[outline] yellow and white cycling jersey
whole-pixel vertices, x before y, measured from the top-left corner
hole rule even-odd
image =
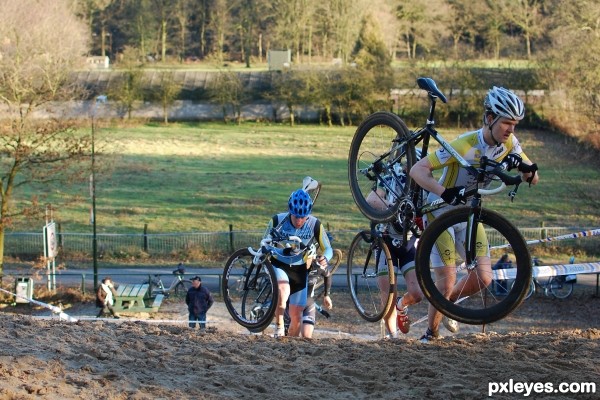
[[[450,143],[453,148],[467,161],[474,167],[478,167],[481,156],[487,156],[488,158],[498,162],[502,161],[509,153],[518,154],[526,163],[530,163],[529,159],[522,150],[518,139],[512,134],[505,144],[500,144],[499,146],[486,144],[483,137],[483,129],[480,130],[464,133]],[[434,170],[445,168],[439,181],[444,187],[449,188],[460,186],[470,187],[477,183],[477,177],[473,175],[459,164],[455,158],[444,149],[442,148],[426,156]],[[430,193],[427,200],[429,203],[440,198],[437,195]],[[484,187],[488,186],[490,181],[484,183]],[[445,208],[443,212],[448,211]]]

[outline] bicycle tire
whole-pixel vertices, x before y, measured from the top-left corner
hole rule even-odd
[[[388,247],[380,237],[374,237],[370,231],[365,230],[357,234],[352,241],[348,254],[347,282],[354,305],[360,316],[370,322],[376,322],[387,316],[392,309],[396,295],[396,288],[395,273]],[[378,260],[382,253],[386,258],[386,262],[389,267],[387,276],[379,273]]]
[[[248,297],[255,294],[251,291],[245,291],[242,297],[241,308],[241,313],[244,317],[253,319],[257,321],[263,320],[263,324],[258,322],[254,325],[246,328],[253,333],[259,333],[265,330],[271,323],[272,319],[264,318],[268,310],[268,306],[266,306],[261,302],[252,301],[252,299],[248,300]],[[273,288],[269,282],[266,285],[262,287],[261,292],[268,298],[272,293]],[[268,281],[267,273],[261,273],[258,277],[259,281]]]
[[[398,209],[401,199],[406,196],[412,181],[408,172],[416,160],[416,152],[414,143],[408,143],[405,147],[391,151],[394,144],[399,140],[403,140],[409,137],[411,133],[401,118],[391,112],[377,112],[368,116],[358,127],[353,137],[349,153],[348,164],[348,171],[349,183],[352,195],[356,204],[363,215],[374,222],[387,222],[393,219]],[[390,187],[386,188],[386,196],[391,205],[386,209],[377,208],[370,205],[366,199],[371,192],[381,186],[381,182],[375,181],[372,173],[368,176],[365,171],[372,171],[375,160],[381,172],[376,174],[381,178],[385,176],[392,177],[393,165],[398,165],[401,178],[403,182],[393,179],[387,179],[388,183],[396,194],[391,194]]]
[[[173,294],[175,298],[185,298],[189,289],[193,286],[190,280],[183,280],[179,282],[178,282],[173,289]]]
[[[332,276],[338,270],[340,265],[343,258],[343,254],[341,250],[337,249],[334,249],[332,258],[329,262],[330,274]],[[322,288],[324,284],[323,278],[319,276],[318,282],[314,285],[315,297],[319,297],[323,292]]]
[[[247,248],[236,251],[230,256],[225,265],[221,285],[223,300],[230,315],[237,323],[253,332],[259,332],[265,329],[271,322],[275,314],[279,291],[272,289],[277,287],[274,268],[268,260],[259,265],[252,265],[254,257]],[[249,275],[246,271],[250,271]]]
[[[481,209],[473,216],[469,207],[462,207],[447,212],[434,220],[424,231],[417,246],[416,263],[416,271],[417,279],[424,295],[435,308],[448,317],[463,323],[474,325],[492,323],[505,317],[522,303],[531,282],[532,272],[531,258],[525,241],[519,231],[507,220],[499,214],[490,210]],[[465,268],[460,265],[453,274],[456,281],[454,286],[456,301],[448,300],[438,286],[443,287],[445,281],[432,277],[435,273],[431,267],[430,256],[439,236],[455,225],[467,222],[469,217],[474,217],[474,222],[481,224],[486,231],[490,251],[491,259],[496,259],[505,253],[516,260],[516,278],[509,292],[504,296],[495,296],[491,286],[492,275],[491,267],[487,272],[477,268]],[[470,296],[461,296],[460,294],[464,286],[457,276],[468,279],[479,285],[480,291]],[[509,247],[501,247],[508,243]]]
[[[550,279],[549,284],[550,293],[556,298],[560,299],[564,299],[568,297],[572,294],[574,287],[573,282],[564,282],[564,276],[562,282],[558,277],[554,277]]]
[[[536,290],[535,283],[532,279],[528,288],[525,295],[523,300],[527,300],[528,299],[534,294]],[[511,286],[511,290],[514,284],[514,280]]]

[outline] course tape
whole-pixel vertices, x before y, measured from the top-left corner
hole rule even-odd
[[[525,242],[529,245],[536,244],[554,241],[587,237],[595,236],[600,235],[600,228],[595,229],[577,232],[553,237],[548,237],[543,239],[531,240]],[[509,243],[504,245],[496,246],[491,247],[491,249],[499,249],[511,247]]]
[[[14,296],[25,300],[29,302],[43,307],[48,309],[57,314],[61,320],[65,320],[71,322],[77,322],[78,320],[64,313],[60,307],[55,306],[30,298],[16,294],[4,289],[0,288],[0,291]]]
[[[575,274],[590,273],[600,273],[600,262],[594,262],[592,263],[564,264],[541,266],[536,266],[532,268],[533,274],[533,278]],[[493,270],[493,279],[497,280],[514,279],[516,278],[516,274],[517,268],[509,268],[505,269]]]

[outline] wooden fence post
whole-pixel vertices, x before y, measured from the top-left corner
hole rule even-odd
[[[540,234],[540,239],[543,239],[547,238],[547,231],[545,228],[545,226],[544,221],[541,221],[540,226],[541,227]],[[542,245],[542,247],[546,247],[546,243],[543,242]]]

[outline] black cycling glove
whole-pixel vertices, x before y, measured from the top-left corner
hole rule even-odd
[[[466,188],[463,186],[456,186],[458,187],[446,188],[441,195],[441,197],[444,201],[450,205],[455,206],[461,204],[466,204],[466,200],[465,193]]]
[[[507,171],[509,171],[515,168],[519,168],[520,167],[522,163],[522,159],[520,155],[510,153],[512,154],[509,154],[503,159],[501,163],[505,166]]]

